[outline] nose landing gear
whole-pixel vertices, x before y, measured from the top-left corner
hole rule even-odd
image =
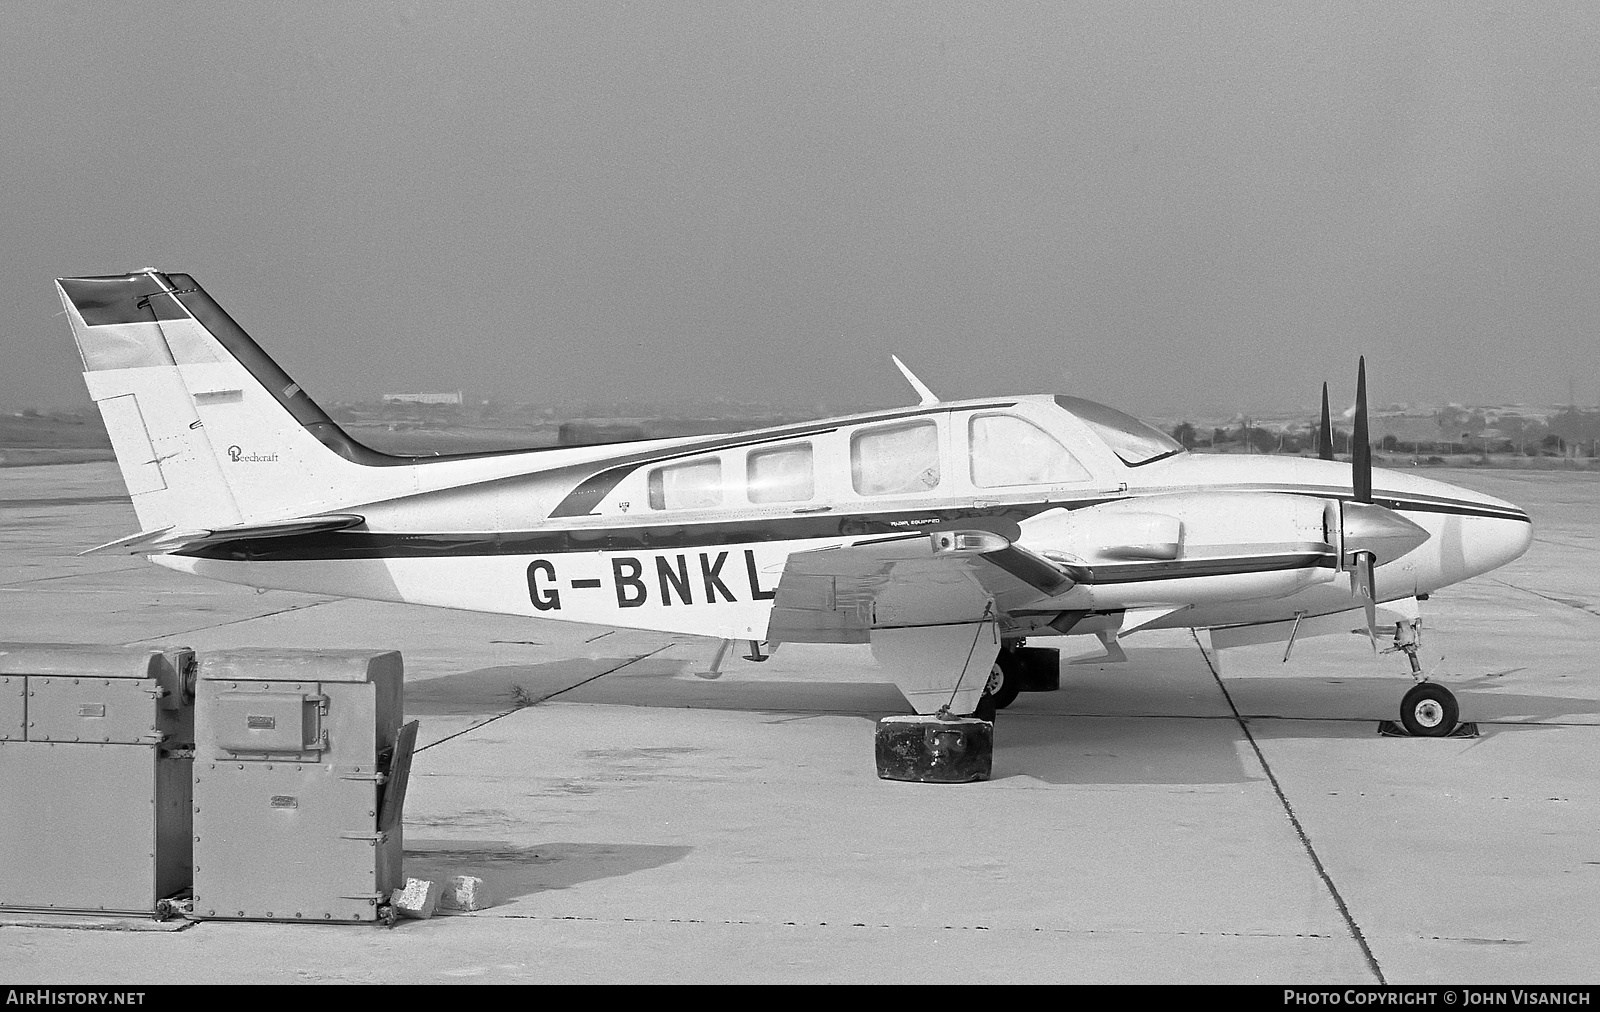
[[[1443,686],[1430,682],[1423,682],[1414,686],[1403,696],[1401,704],[1401,724],[1410,735],[1421,737],[1440,737],[1448,735],[1456,728],[1458,720],[1458,705],[1452,693]]]
[[[1391,721],[1380,722],[1379,732],[1388,735],[1402,735],[1418,737],[1477,737],[1476,724],[1459,722],[1459,707],[1454,695],[1449,689],[1428,679],[1418,659],[1421,619],[1396,623],[1394,644],[1386,653],[1403,652],[1408,660],[1411,674],[1416,683],[1402,698],[1400,710],[1401,721],[1398,727]]]

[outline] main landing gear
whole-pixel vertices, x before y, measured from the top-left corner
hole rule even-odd
[[[1060,650],[1055,648],[1038,648],[1022,646],[1022,641],[1012,641],[1003,646],[992,667],[985,693],[996,709],[1005,709],[1023,692],[1055,691],[1059,688]]]
[[[983,694],[972,716],[993,722],[997,710],[1008,708],[1021,692],[1037,692],[1059,690],[1060,649],[1024,647],[1021,640],[1006,643],[996,656]]]
[[[989,681],[973,715],[981,721],[994,721],[996,711],[1012,704],[1023,692],[1052,692],[1061,688],[1061,651],[1053,647],[1026,647],[1018,639],[1005,643],[995,657],[995,663],[989,670]]]
[[[1428,680],[1418,659],[1420,640],[1420,620],[1396,623],[1394,645],[1387,652],[1403,652],[1408,660],[1411,674],[1416,683],[1401,699],[1400,726],[1407,735],[1418,737],[1476,736],[1476,724],[1460,724],[1458,703],[1452,692],[1442,685]],[[1401,731],[1390,720],[1380,723],[1380,733],[1395,734]]]

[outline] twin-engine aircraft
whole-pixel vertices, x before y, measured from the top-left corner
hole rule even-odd
[[[1457,702],[1416,664],[1419,598],[1517,559],[1532,541],[1530,518],[1513,504],[1419,476],[1371,468],[1363,363],[1350,465],[1332,460],[1325,387],[1321,459],[1191,454],[1168,436],[1114,409],[1077,397],[1040,395],[940,401],[906,370],[922,401],[917,406],[737,433],[607,445],[426,457],[382,454],[351,439],[189,275],[146,271],[57,281],[66,313],[143,531],[91,551],[126,551],[188,574],[252,586],[717,637],[749,643],[755,660],[786,642],[866,644],[918,714],[987,714],[1013,700],[1030,664],[1058,654],[1021,646],[1026,638],[1096,636],[1108,660],[1122,659],[1120,637],[1143,629],[1205,629],[1215,649],[1349,630],[1358,616],[1372,635],[1392,631],[1418,682],[1402,701],[1401,720],[1414,735],[1447,735],[1457,724]]]

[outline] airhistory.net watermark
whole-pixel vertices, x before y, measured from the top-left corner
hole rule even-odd
[[[81,989],[38,988],[7,988],[4,1005],[143,1005],[145,996],[145,991],[108,991]]]

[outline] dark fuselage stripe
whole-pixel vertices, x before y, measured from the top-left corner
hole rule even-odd
[[[1418,493],[1400,495],[1378,489],[1373,496],[1374,504],[1401,511],[1441,513],[1530,522],[1526,513],[1520,509],[1428,495]],[[1309,496],[1317,498],[1351,501],[1354,493],[1333,486],[1317,485],[1300,486],[1252,483],[1214,486],[1205,491],[1230,492],[1260,492]],[[1139,490],[1141,495],[1184,494],[1194,488],[1149,488]]]
[[[549,555],[588,552],[635,552],[676,550],[779,541],[826,539],[880,535],[902,535],[971,518],[1006,517],[1016,522],[1063,504],[1076,508],[1107,500],[1087,500],[1081,503],[1031,503],[1003,507],[963,508],[833,516],[783,517],[691,524],[467,534],[342,531],[335,537],[326,535],[241,539],[174,553],[199,558],[245,561],[288,561],[517,555]]]
[[[895,534],[982,518],[1003,518],[1016,523],[1052,508],[1079,509],[1115,500],[1095,498],[1069,502],[1048,502],[837,516],[782,517],[672,525],[637,525],[600,528],[462,534],[456,533],[336,531],[263,538],[237,539],[173,553],[194,558],[237,561],[369,560],[391,558],[432,558],[679,550],[741,544]],[[1440,512],[1528,522],[1525,514],[1508,515],[1502,508],[1475,508],[1466,503],[1415,502],[1384,497],[1377,502],[1403,511]],[[1170,563],[1152,564],[1152,571],[1168,571]]]
[[[1374,497],[1374,503],[1401,512],[1437,513],[1519,521],[1532,523],[1525,511],[1441,501],[1416,501]]]

